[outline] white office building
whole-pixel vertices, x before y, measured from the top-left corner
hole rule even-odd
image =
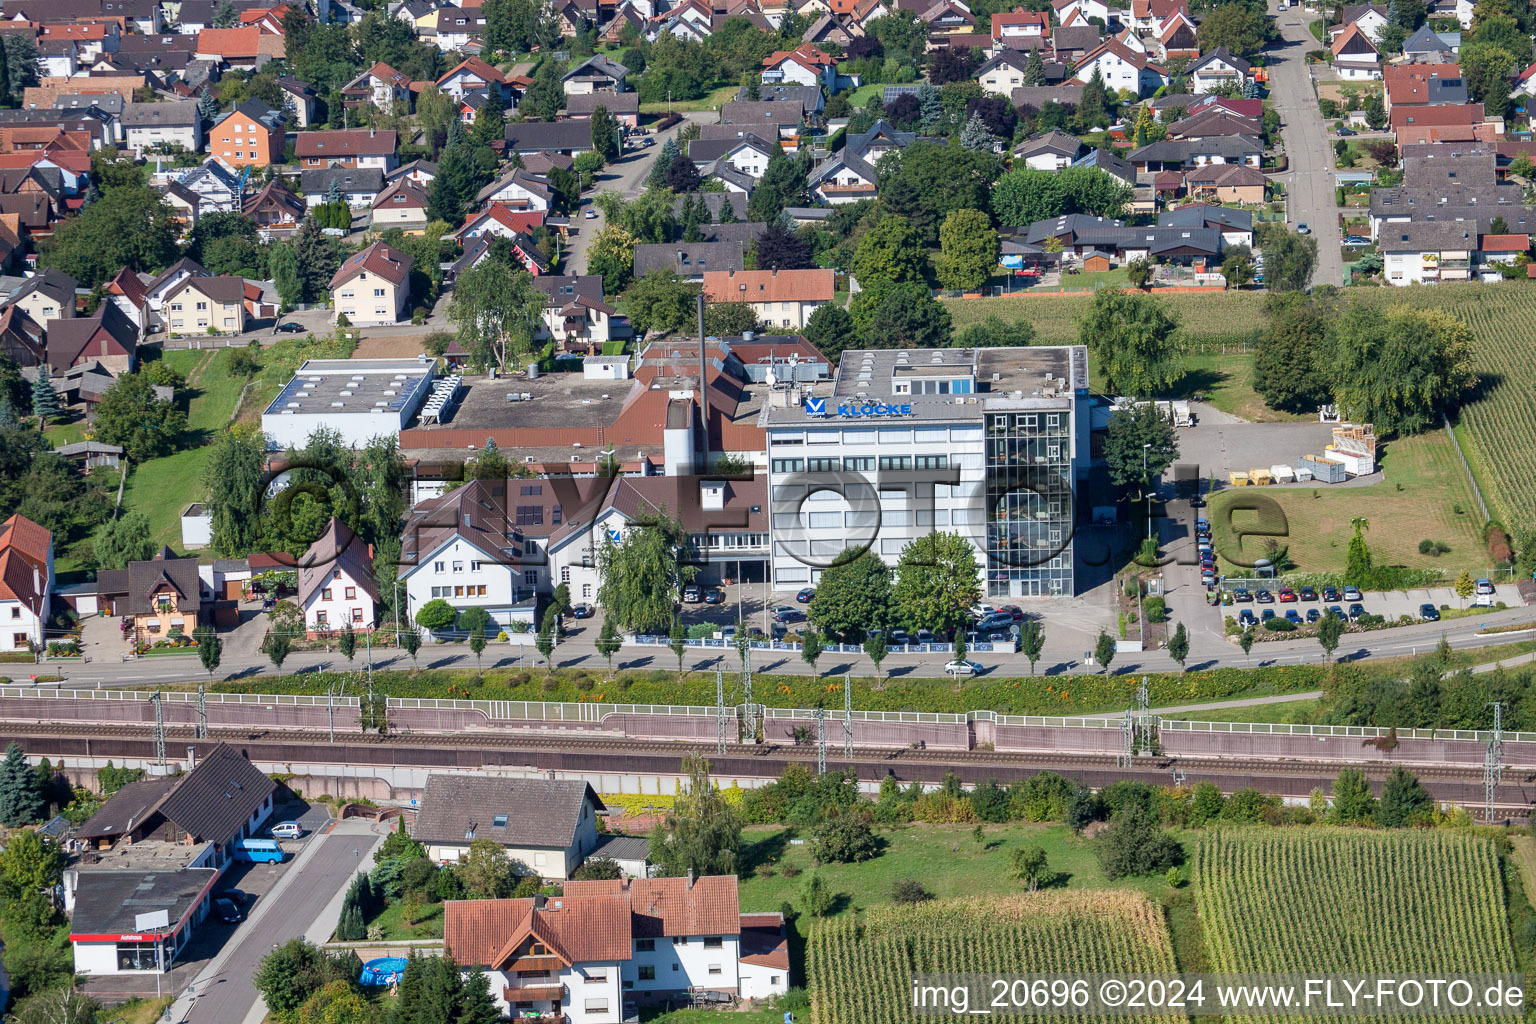
[[[1086,476],[1089,463],[1088,371],[1084,346],[986,349],[854,350],[843,352],[836,381],[775,391],[762,415],[769,445],[772,579],[776,590],[791,590],[817,583],[823,570],[847,547],[867,547],[893,567],[907,544],[934,531],[959,532],[974,544],[988,598],[1068,597],[1074,593],[1073,543],[1074,493]]]

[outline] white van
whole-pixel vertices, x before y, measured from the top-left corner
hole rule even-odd
[[[277,824],[271,828],[270,835],[275,839],[297,839],[303,836],[303,830],[298,823],[289,821]]]

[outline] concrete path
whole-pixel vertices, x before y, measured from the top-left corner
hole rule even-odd
[[[1204,711],[1248,707],[1319,699],[1324,695],[1324,691],[1319,690],[1292,694],[1286,694],[1226,701],[1150,708],[1152,714],[1198,713]],[[1114,719],[1124,718],[1125,711],[1080,716],[1085,718]]]
[[[1321,46],[1307,27],[1314,16],[1295,5],[1283,13],[1272,7],[1281,31],[1282,42],[1268,50],[1271,99],[1282,120],[1282,135],[1289,169],[1278,177],[1287,187],[1289,228],[1305,221],[1317,242],[1318,252],[1313,284],[1343,284],[1342,237],[1338,226],[1332,142],[1319,112],[1304,54]]]

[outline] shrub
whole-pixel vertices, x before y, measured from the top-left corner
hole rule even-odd
[[[1101,837],[1097,853],[1107,877],[1113,880],[1123,877],[1158,873],[1179,865],[1183,859],[1183,851],[1176,839],[1161,829],[1147,810],[1137,804],[1129,804],[1115,815]]]
[[[1285,618],[1276,617],[1264,621],[1263,625],[1266,630],[1277,632],[1288,632],[1293,631],[1297,628],[1296,624]]]
[[[1495,526],[1488,531],[1487,541],[1490,557],[1497,563],[1503,564],[1513,561],[1514,555],[1506,533],[1502,528]]]
[[[928,901],[934,898],[922,883],[915,879],[909,878],[897,879],[892,885],[891,892],[892,903],[901,904],[915,904]]]
[[[872,859],[880,852],[881,843],[868,824],[858,816],[849,814],[834,818],[818,826],[813,833],[812,850],[814,856],[823,863],[851,863]]]
[[[1436,547],[1434,540],[1424,539],[1419,542],[1418,549],[1419,553],[1425,555],[1434,555]]]
[[[1159,596],[1155,596],[1146,599],[1143,606],[1146,617],[1150,623],[1163,623],[1167,618],[1167,611],[1165,599]]]

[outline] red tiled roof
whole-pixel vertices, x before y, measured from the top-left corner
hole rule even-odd
[[[43,593],[48,583],[48,555],[51,548],[51,533],[40,525],[18,514],[13,515],[0,526],[0,599],[19,601],[35,614],[42,614]]]
[[[1424,104],[1428,102],[1428,81],[1437,78],[1461,78],[1460,66],[1453,64],[1414,64],[1386,67],[1383,72],[1385,90],[1392,104]]]
[[[312,157],[317,158],[341,156],[388,156],[396,151],[398,140],[397,132],[392,130],[357,129],[353,130],[337,130],[307,131],[298,133],[295,143],[295,155],[300,158]]]
[[[398,286],[407,279],[413,262],[412,258],[379,241],[345,260],[331,280],[329,286],[332,290],[364,271],[370,272]]]
[[[478,57],[468,57],[443,75],[436,81],[439,85],[460,71],[465,70],[484,81],[491,82],[504,83],[508,81],[507,77],[499,70]]]
[[[245,27],[222,29],[204,29],[199,32],[196,47],[196,53],[216,54],[225,58],[255,58],[260,51],[262,30],[254,25]]]
[[[618,880],[614,882],[566,882],[566,895],[579,896],[593,892],[614,891],[611,887],[617,884],[619,893],[627,892],[635,919],[634,930],[635,937],[665,937],[685,935],[733,935],[740,927],[738,884],[735,875],[720,875],[692,879],[680,877]],[[587,889],[594,885],[607,887],[599,890]]]
[[[734,302],[832,301],[835,289],[835,273],[829,269],[813,269],[807,270],[706,272],[703,276],[703,290],[708,301]]]
[[[1485,251],[1500,252],[1521,252],[1530,248],[1530,236],[1526,234],[1485,234],[1482,238],[1481,248]]]
[[[1417,106],[1400,109],[1394,105],[1391,115],[1391,127],[1395,130],[1411,126],[1459,126],[1480,124],[1486,119],[1482,104],[1456,104],[1437,106]]]
[[[108,294],[123,295],[134,307],[141,307],[145,300],[146,290],[143,283],[136,274],[124,267],[105,286],[105,290]]]
[[[500,968],[517,955],[530,938],[543,943],[564,963],[628,961],[632,954],[630,901],[626,896],[614,894],[550,897],[540,909],[532,899],[450,901],[445,904],[444,945],[460,963]]]

